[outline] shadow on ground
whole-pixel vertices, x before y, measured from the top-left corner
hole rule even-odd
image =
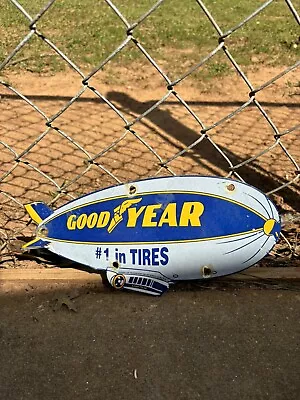
[[[97,399],[183,399],[279,399],[297,400],[299,394],[298,371],[300,352],[298,340],[300,327],[299,291],[283,290],[263,290],[240,288],[218,288],[172,291],[160,298],[103,289],[98,285],[80,286],[59,283],[39,282],[40,288],[33,282],[25,282],[23,287],[8,289],[0,297],[1,304],[0,313],[0,391],[2,399]]]

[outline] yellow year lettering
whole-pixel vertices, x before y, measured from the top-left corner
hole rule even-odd
[[[198,202],[185,202],[183,205],[180,217],[179,226],[201,226],[200,218],[204,211],[204,206],[202,203]]]
[[[138,209],[134,208],[128,208],[128,218],[127,227],[134,227],[136,226],[137,218],[139,217],[146,207],[147,206],[142,206]]]
[[[164,210],[159,221],[158,226],[159,227],[160,227],[164,224],[168,224],[168,225],[173,227],[177,226],[176,207],[176,203],[169,203]]]
[[[142,225],[144,227],[155,227],[157,226],[157,222],[152,220],[156,217],[156,214],[155,210],[161,208],[162,205],[161,204],[157,204],[155,205],[151,205],[147,206],[145,211],[143,220]]]

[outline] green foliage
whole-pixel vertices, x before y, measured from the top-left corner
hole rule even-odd
[[[47,37],[73,61],[83,69],[90,70],[111,54],[116,47],[126,38],[126,29],[124,24],[105,1],[83,0],[57,0],[37,23],[37,30]],[[164,61],[165,68],[176,76],[200,60],[218,45],[218,34],[195,0],[166,0],[157,10],[132,31],[134,35],[151,55],[157,60]],[[253,63],[265,63],[269,65],[290,65],[299,58],[300,48],[298,27],[284,0],[278,0],[270,5],[257,16],[225,39],[226,46],[240,65],[249,65]],[[14,58],[16,66],[36,72],[53,72],[65,69],[65,63],[54,53],[52,49],[38,38],[34,36]],[[1,39],[0,52],[0,62],[8,55],[28,32],[29,21],[7,0],[1,0],[0,27]],[[263,3],[258,0],[241,0],[237,2],[230,0],[219,0],[211,1],[205,0],[206,6],[224,33],[235,26],[258,8]],[[155,0],[115,0],[114,3],[131,25],[154,4]],[[222,50],[217,58],[212,59],[205,70],[208,77],[229,73],[231,68]],[[143,56],[133,43],[125,48],[112,62],[123,66],[138,58],[142,62]],[[33,17],[45,3],[45,0],[22,0],[21,4]]]

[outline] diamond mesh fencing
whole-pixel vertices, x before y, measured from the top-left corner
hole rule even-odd
[[[233,35],[268,11],[274,1],[259,2],[259,7],[226,30],[221,29],[221,25],[210,9],[210,2],[194,1],[200,16],[205,19],[214,32],[214,48],[200,57],[196,63],[186,62],[175,77],[164,68],[164,63],[143,43],[148,30],[142,28],[149,19],[154,20],[167,0],[150,1],[147,11],[131,22],[126,18],[126,7],[119,6],[108,0],[94,3],[94,7],[102,7],[113,12],[122,28],[123,38],[113,51],[108,52],[101,62],[88,70],[80,66],[70,49],[61,48],[51,37],[51,29],[45,33],[40,27],[46,15],[51,16],[53,5],[59,5],[59,0],[51,0],[33,16],[22,1],[7,0],[15,13],[27,20],[27,31],[0,61],[0,198],[0,246],[2,261],[15,260],[20,254],[20,244],[33,236],[34,226],[25,213],[23,204],[34,201],[44,201],[55,208],[85,193],[105,187],[148,177],[191,174],[214,175],[234,178],[254,185],[269,195],[284,215],[286,225],[292,224],[290,229],[283,232],[282,239],[273,252],[274,258],[298,256],[297,236],[299,229],[296,223],[299,214],[299,172],[300,138],[299,104],[295,101],[280,100],[280,92],[275,101],[264,101],[264,93],[271,88],[275,90],[280,79],[299,72],[300,60],[290,63],[287,57],[286,66],[259,81],[250,79],[245,68],[238,63],[236,52],[231,50]],[[35,40],[42,41],[48,51],[38,57],[56,56],[66,67],[66,74],[72,74],[72,95],[60,95],[24,94],[19,76],[14,85],[14,75],[4,79],[5,71],[12,70],[27,57],[19,56]],[[189,90],[183,89],[183,84],[217,57],[222,57],[235,74],[229,89],[229,98],[217,92],[213,82],[199,100],[193,89],[192,101]],[[101,82],[101,72],[116,59],[127,52],[131,45],[144,59],[139,71],[134,62],[119,72],[124,78],[123,90],[109,90],[110,82]],[[282,0],[282,6],[287,10],[295,25],[300,25],[300,20],[295,1]],[[150,86],[144,84],[131,95],[125,79],[143,79],[148,75]],[[32,73],[32,84],[40,78]],[[94,10],[87,9],[91,22]],[[172,14],[164,24],[172,24]],[[72,26],[72,12],[67,16]],[[154,94],[148,95],[149,86]],[[300,39],[295,37],[295,47]],[[169,54],[169,64],[174,55]],[[238,92],[243,85],[244,93]]]

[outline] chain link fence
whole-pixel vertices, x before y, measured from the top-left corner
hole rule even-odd
[[[299,212],[299,164],[300,149],[299,130],[299,104],[295,102],[268,101],[258,100],[261,93],[274,86],[282,78],[299,70],[300,60],[281,69],[258,85],[252,82],[244,68],[240,66],[231,50],[229,39],[232,35],[268,9],[273,1],[269,0],[263,3],[248,16],[224,32],[210,11],[209,2],[195,1],[199,8],[199,13],[207,19],[217,34],[214,48],[195,64],[191,65],[175,79],[171,79],[160,61],[154,58],[135,32],[149,17],[153,18],[166,0],[160,0],[149,6],[149,10],[134,21],[128,21],[121,9],[109,0],[105,0],[94,7],[107,7],[115,13],[124,29],[124,40],[102,62],[87,73],[72,59],[72,52],[67,53],[51,40],[51,34],[44,34],[39,28],[40,23],[57,0],[51,0],[35,15],[31,15],[18,1],[10,0],[17,13],[21,13],[28,21],[28,31],[15,48],[0,61],[0,75],[13,66],[22,50],[31,43],[33,36],[41,41],[75,73],[79,89],[72,96],[26,95],[11,80],[1,79],[0,84],[0,185],[1,209],[0,248],[2,255],[2,262],[20,256],[20,243],[33,236],[34,227],[25,214],[22,204],[41,200],[52,206],[56,207],[82,194],[112,185],[154,176],[185,174],[199,174],[231,177],[254,185],[271,196],[282,212],[289,212],[286,217],[287,224],[296,220]],[[163,83],[161,96],[150,100],[145,86],[132,97],[126,89],[103,91],[101,83],[95,79],[106,66],[121,53],[126,52],[129,45],[133,45],[141,53]],[[188,91],[181,91],[181,84],[221,53],[235,72],[235,78],[242,82],[246,88],[245,101],[235,101],[236,96],[232,87],[230,99],[217,95],[214,100],[215,89],[212,83],[209,95],[190,101]],[[272,255],[298,256],[297,235],[300,229],[294,223]],[[300,17],[292,0],[284,0],[283,4],[289,11],[296,25],[300,25]],[[130,67],[122,73],[133,76],[138,71]],[[39,79],[34,74],[31,79]]]

